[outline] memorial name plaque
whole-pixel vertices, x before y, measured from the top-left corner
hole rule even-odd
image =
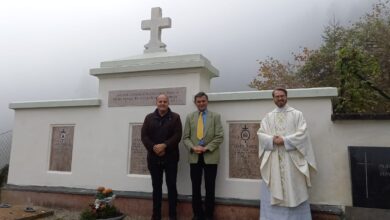
[[[260,124],[258,123],[230,123],[229,126],[229,178],[255,179],[260,179],[259,161],[258,154],[258,148],[259,144],[257,134]]]
[[[149,175],[149,171],[147,165],[147,152],[141,140],[141,131],[142,125],[136,125],[132,124],[131,126],[130,124],[131,130],[131,134],[129,143],[130,161],[129,174],[136,174]]]
[[[50,157],[50,161],[49,170],[54,171],[71,171],[72,157],[73,146],[74,130],[74,126],[53,126],[52,129],[51,144]]]
[[[154,106],[156,103],[156,97],[160,94],[167,94],[169,98],[170,105],[186,105],[186,87],[177,87],[175,88],[170,88],[150,89],[128,90],[119,90],[109,91],[108,104],[109,107],[114,107],[137,106]]]
[[[390,209],[390,147],[348,147],[350,159],[351,177],[352,188],[353,206],[371,208],[377,208]]]

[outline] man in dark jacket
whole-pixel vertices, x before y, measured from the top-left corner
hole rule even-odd
[[[168,191],[169,211],[169,220],[176,220],[177,189],[176,186],[177,172],[179,157],[179,150],[178,145],[181,139],[182,133],[182,126],[180,118],[178,114],[171,111],[169,107],[169,101],[168,96],[164,94],[160,94],[156,99],[156,110],[146,116],[142,127],[141,138],[144,145],[148,152],[147,158],[148,168],[151,174],[153,190],[153,211],[152,220],[161,220],[162,189],[163,173],[165,169],[166,183]]]

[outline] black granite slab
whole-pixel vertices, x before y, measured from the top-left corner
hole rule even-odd
[[[375,208],[390,209],[390,147],[362,147],[350,146],[348,148],[350,160],[353,206],[358,207]]]

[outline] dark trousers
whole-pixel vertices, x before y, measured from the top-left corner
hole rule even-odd
[[[149,162],[148,165],[152,180],[153,192],[153,219],[157,219],[157,220],[161,219],[162,190],[163,178],[163,173],[165,170],[165,175],[166,183],[168,191],[169,213],[169,218],[176,218],[177,193],[176,183],[177,177],[177,172],[178,164],[176,161],[170,162],[163,162],[159,161],[157,162]]]
[[[217,173],[217,164],[205,164],[204,161],[203,155],[199,155],[199,159],[197,164],[190,164],[190,172],[192,184],[192,205],[194,216],[198,217],[198,219],[204,219],[205,217],[209,218],[213,218],[214,209],[215,193],[215,181]],[[204,171],[205,181],[206,196],[205,197],[205,212],[202,206],[201,187],[203,171]]]

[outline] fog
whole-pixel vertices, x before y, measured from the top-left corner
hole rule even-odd
[[[46,0],[2,0],[0,6],[0,133],[12,129],[13,110],[8,109],[9,102],[43,100],[53,100],[79,98],[97,98],[98,79],[89,75],[89,69],[98,67],[101,61],[120,59],[143,53],[143,46],[149,41],[149,31],[141,31],[141,20],[150,19],[151,7],[162,7],[163,16],[172,18],[172,28],[163,30],[162,40],[167,46],[168,52],[187,53],[200,53],[207,57],[220,72],[220,77],[212,79],[211,92],[228,91],[251,90],[247,85],[256,75],[259,67],[258,61],[270,56],[287,61],[291,59],[291,52],[297,52],[303,45],[314,49],[321,44],[321,36],[326,25],[335,18],[340,24],[348,25],[369,11],[375,0],[247,0],[243,1],[215,0],[211,1],[201,0],[170,1],[152,0]]]

